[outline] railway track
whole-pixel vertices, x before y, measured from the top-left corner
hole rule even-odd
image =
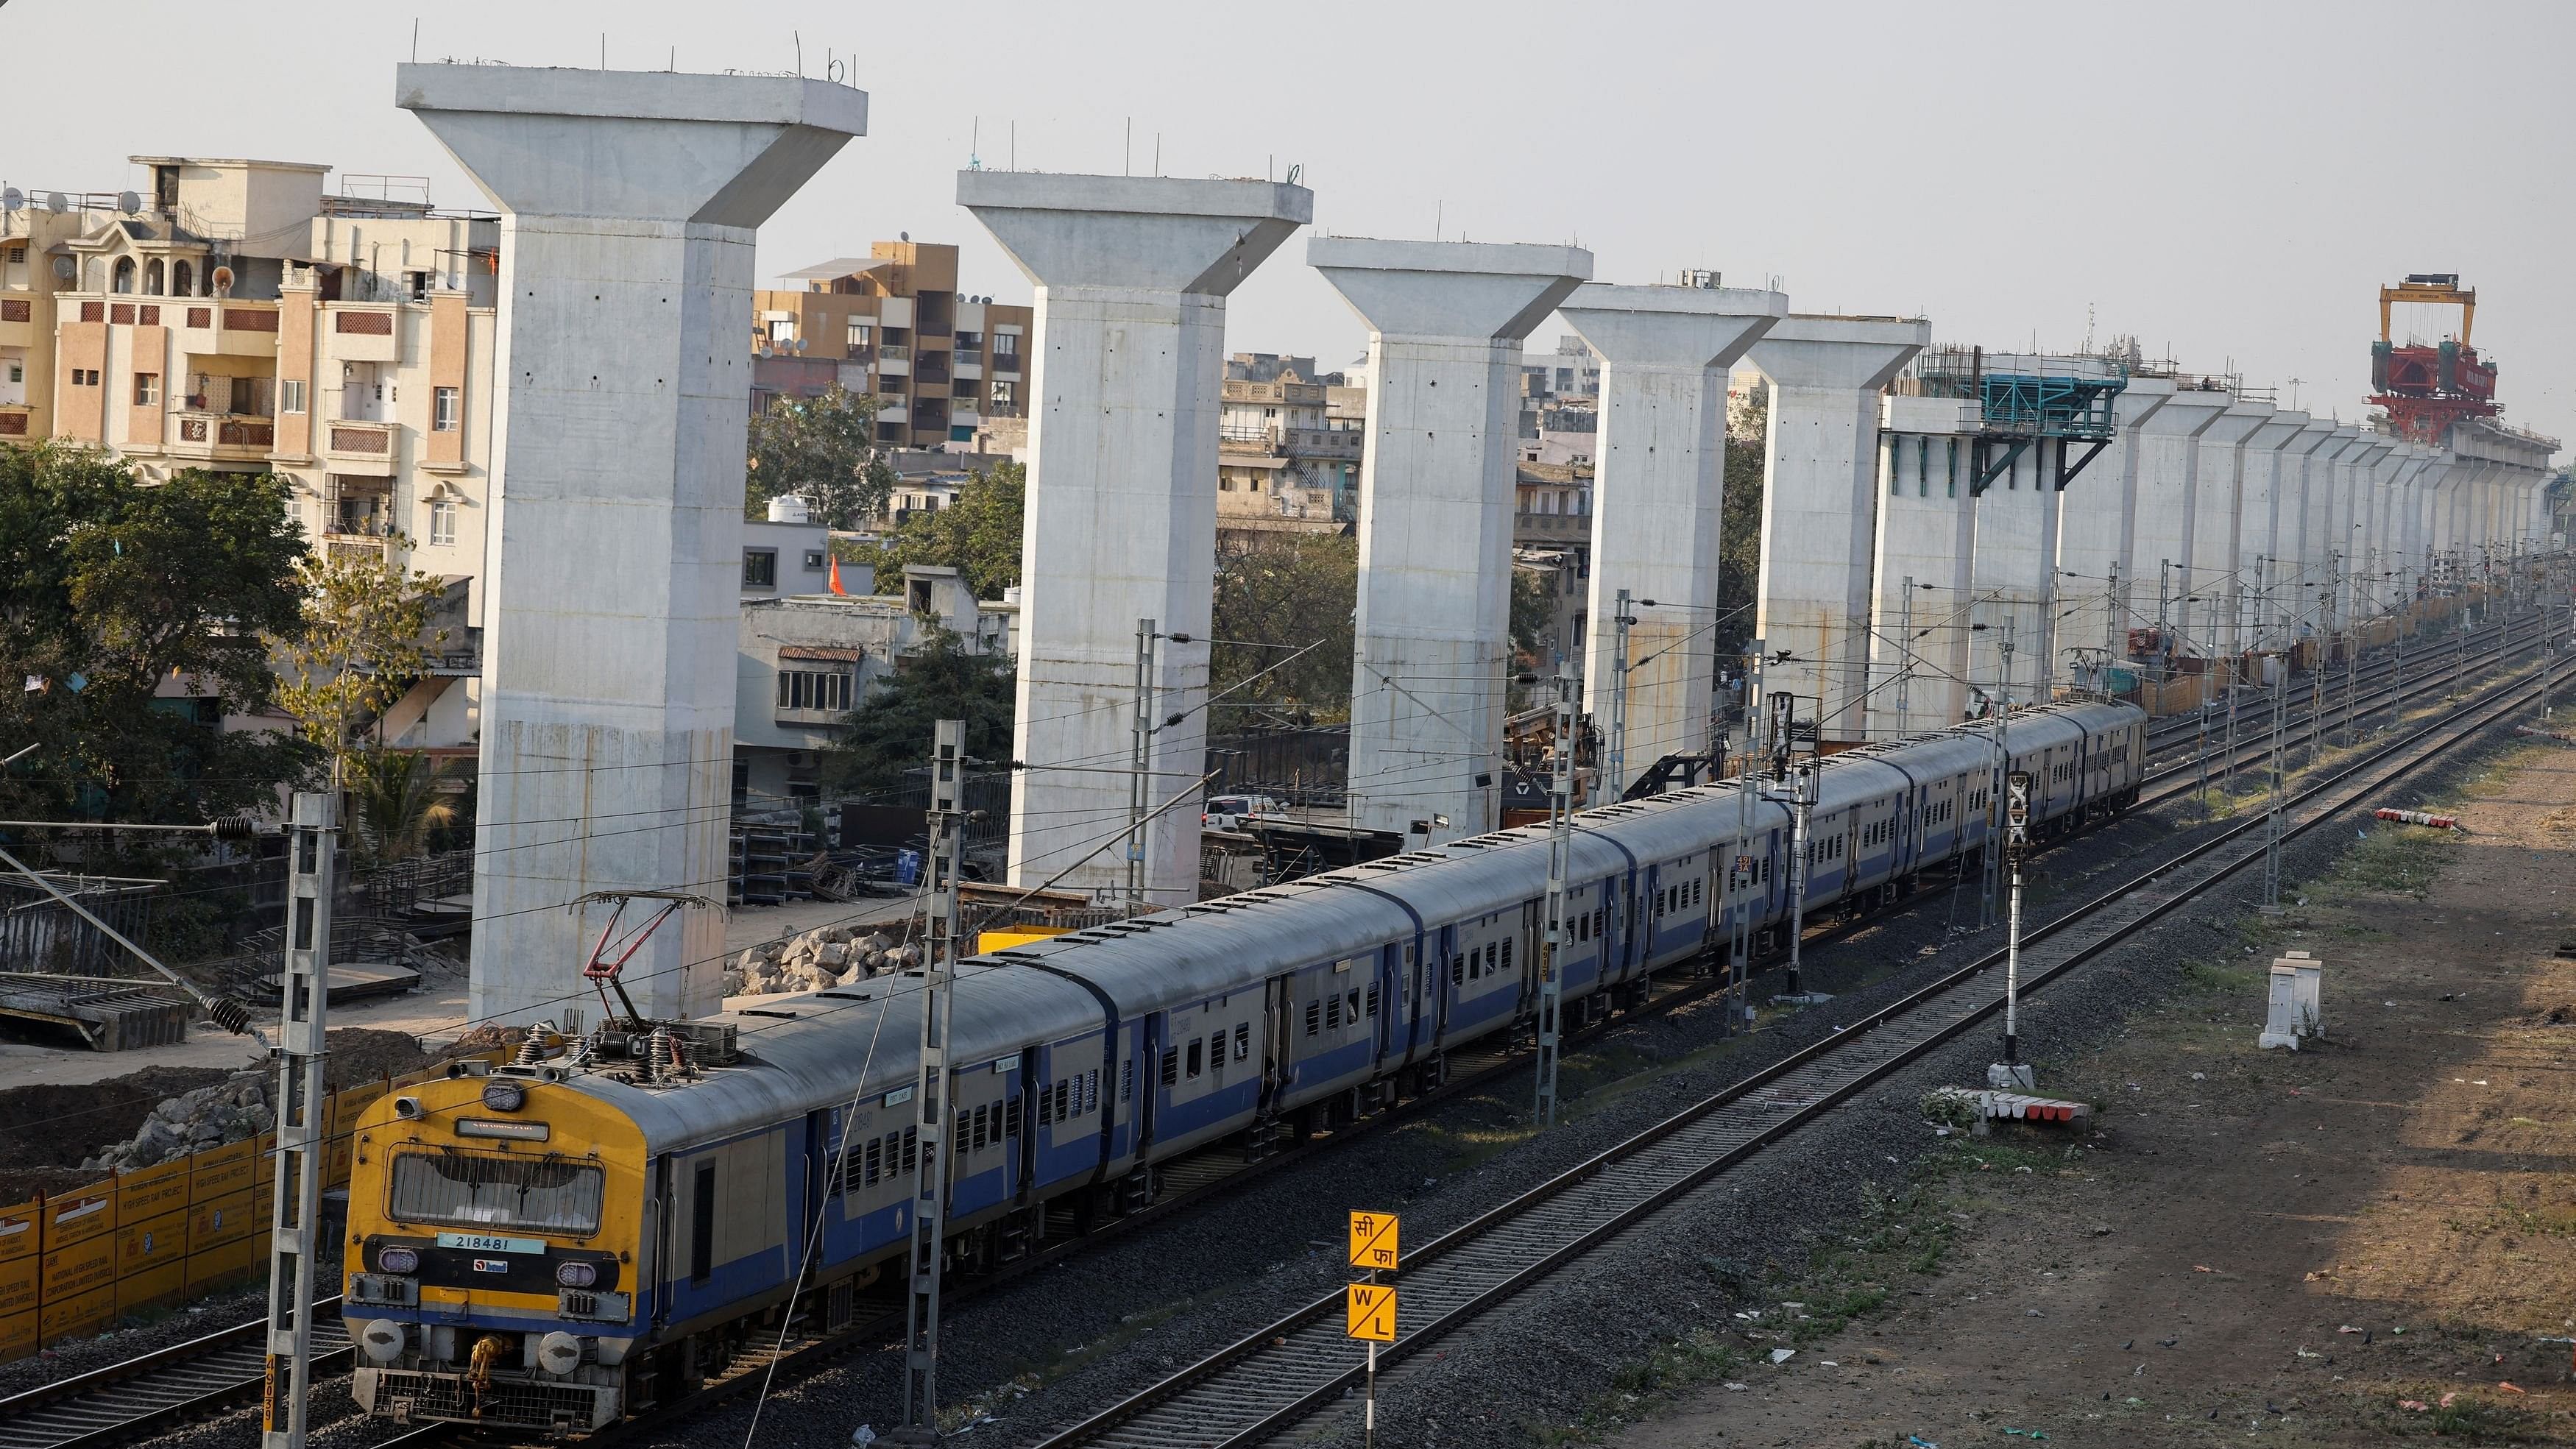
[[[1979,959],[1409,1253],[1399,1281],[1405,1317],[1396,1342],[1379,1350],[1381,1368],[1422,1350],[1815,1120],[1847,1098],[1962,1035],[2001,1008],[1990,971],[2003,961],[2001,952]],[[1338,1291],[1303,1307],[1115,1406],[1042,1440],[1038,1449],[1240,1449],[1271,1437],[1338,1402],[1364,1371],[1361,1346],[1344,1337]],[[2263,819],[2237,824],[2024,935],[2025,990],[2037,989],[2139,933],[2262,858]],[[2284,832],[2294,836],[2330,819],[2505,718],[2536,693],[2517,677],[2305,785],[2290,802]]]
[[[267,1321],[261,1318],[0,1400],[0,1445],[10,1449],[80,1449],[145,1434],[228,1408],[258,1393],[264,1364]],[[319,1367],[346,1367],[353,1351],[336,1313],[338,1297],[317,1302],[314,1335]]]
[[[256,1400],[261,1376],[265,1319],[242,1323],[172,1347],[0,1400],[0,1449],[102,1449]],[[1166,1190],[1149,1206],[1117,1221],[1111,1232],[1071,1237],[961,1286],[967,1294],[987,1290],[1114,1235],[1193,1208],[1327,1149],[1406,1119],[1414,1107],[1478,1089],[1521,1068],[1528,1055],[1516,1042],[1497,1041],[1452,1054],[1450,1078],[1440,1089],[1406,1101],[1403,1112],[1381,1112],[1256,1158],[1217,1148],[1165,1168]],[[793,1378],[839,1356],[901,1336],[901,1318],[869,1318],[835,1333],[806,1332],[745,1351],[720,1375],[671,1412],[697,1412],[752,1390],[766,1377]],[[334,1297],[317,1310],[316,1338],[328,1348],[317,1369],[337,1372],[351,1364],[351,1351],[339,1319],[320,1315],[338,1306]],[[1720,988],[1713,978],[1690,978],[1661,984],[1643,1011],[1663,1012],[1703,998]],[[406,1431],[377,1449],[416,1449],[465,1437],[457,1425],[432,1425]],[[1880,919],[1875,914],[1852,921],[1816,924],[1805,935],[1808,946],[1822,944]],[[2437,660],[2406,672],[2411,696],[2450,676],[2451,663]],[[2537,638],[2530,630],[2470,656],[2472,664],[2490,663]],[[1568,1034],[1568,1046],[1578,1047],[1640,1014],[1632,1011]],[[2361,695],[2362,711],[2384,707],[2392,686],[2384,680]],[[2147,776],[2150,784],[2196,773],[2196,757]],[[591,1443],[613,1443],[639,1426],[634,1420],[590,1435]],[[2229,764],[2240,769],[2267,746],[2241,740]],[[2148,806],[2187,792],[2175,787],[2141,799]],[[643,1422],[668,1423],[665,1413]],[[2240,826],[2217,840],[2242,834]]]

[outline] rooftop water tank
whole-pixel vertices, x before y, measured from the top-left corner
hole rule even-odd
[[[811,511],[807,500],[798,495],[784,494],[773,497],[769,502],[767,516],[771,523],[805,524],[811,523]]]

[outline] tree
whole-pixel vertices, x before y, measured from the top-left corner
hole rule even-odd
[[[276,698],[266,638],[297,627],[296,567],[305,550],[281,479],[182,471],[160,486],[140,486],[126,464],[98,451],[47,444],[0,448],[0,674],[13,684],[0,708],[0,741],[39,749],[0,776],[0,808],[16,818],[92,818],[183,824],[257,809],[273,801],[276,787],[309,778],[313,753],[293,736],[258,730],[224,731],[222,717],[267,712]],[[136,838],[109,846],[137,864],[160,856]]]
[[[1712,646],[1721,665],[1729,665],[1749,647],[1755,621],[1754,605],[1758,592],[1767,440],[1767,397],[1759,391],[1730,405],[1725,454],[1718,600],[1720,619],[1712,629]]]
[[[782,398],[752,420],[749,430],[745,504],[747,517],[765,518],[768,501],[780,495],[795,494],[808,500],[814,521],[832,528],[857,528],[881,512],[897,480],[892,467],[877,454],[873,428],[879,404],[872,395],[852,394],[835,382],[817,396]]]
[[[288,675],[277,691],[284,709],[332,762],[335,778],[347,779],[347,767],[364,748],[357,736],[409,689],[426,668],[428,653],[446,637],[430,626],[445,593],[442,582],[394,562],[390,551],[358,557],[306,553],[294,573],[303,598],[293,626],[274,632],[270,642]],[[397,549],[407,542],[397,534],[390,542]]]
[[[837,543],[835,547],[845,561],[872,564],[878,593],[895,593],[902,587],[902,569],[906,563],[955,567],[978,599],[992,599],[1019,582],[1024,528],[1025,470],[1020,463],[1006,461],[969,474],[950,506],[934,512],[910,512],[882,544]]]
[[[432,833],[454,824],[459,811],[444,787],[448,771],[423,752],[376,748],[357,751],[348,758],[345,777],[360,857],[368,865],[384,865],[425,854]]]
[[[939,719],[964,719],[968,755],[994,761],[1008,758],[1012,743],[1017,678],[1007,657],[974,653],[962,635],[934,625],[921,645],[876,682],[847,717],[843,737],[822,753],[825,782],[842,789],[867,790],[902,784],[908,772],[922,766]]]
[[[1288,532],[1221,536],[1218,546],[1212,614],[1210,693],[1225,697],[1211,709],[1210,732],[1227,733],[1255,720],[1291,715],[1333,721],[1347,718],[1350,706],[1357,583],[1357,540],[1344,535]]]

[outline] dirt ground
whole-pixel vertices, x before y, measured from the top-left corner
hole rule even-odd
[[[2440,1436],[2459,1442],[2576,1443],[2576,1154],[2576,963],[2554,949],[2576,939],[2576,751],[2552,746],[2509,754],[2456,793],[2466,836],[2384,825],[2353,845],[2333,878],[2300,884],[2280,919],[2214,920],[2190,990],[2133,1020],[2116,1043],[2077,1060],[2039,1064],[2042,1091],[2098,1104],[2097,1134],[2085,1139],[2024,1128],[1954,1142],[1869,1234],[1819,1248],[1761,1316],[1675,1350],[1705,1383],[1662,1410],[1628,1399],[1621,1449],[1772,1445],[2204,1445],[2257,1439],[2291,1445],[2361,1445]],[[2293,947],[2321,955],[2328,1039],[2299,1053],[2257,1050],[2270,958]]]

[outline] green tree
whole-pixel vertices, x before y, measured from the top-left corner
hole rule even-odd
[[[978,599],[992,599],[1020,581],[1026,485],[1024,467],[1006,460],[968,475],[951,505],[935,512],[917,511],[908,514],[890,537],[876,546],[843,541],[834,545],[844,561],[873,565],[878,593],[895,593],[902,587],[902,570],[906,563],[955,567]]]
[[[274,708],[276,685],[265,640],[298,622],[296,567],[305,549],[281,479],[182,471],[160,486],[140,486],[126,464],[98,451],[48,444],[0,448],[0,675],[10,682],[0,713],[0,741],[39,748],[0,776],[0,808],[19,818],[89,817],[182,824],[263,807],[279,785],[309,778],[313,753],[294,737],[267,731],[224,731],[220,719]],[[117,842],[131,863],[158,857],[152,848]]]
[[[388,864],[424,854],[432,834],[453,824],[459,814],[451,793],[444,788],[449,772],[423,752],[380,748],[358,750],[348,758],[345,776],[360,859],[367,865]]]
[[[1212,605],[1211,694],[1225,696],[1211,711],[1210,731],[1228,733],[1252,722],[1290,716],[1337,722],[1349,716],[1354,640],[1358,543],[1344,534],[1285,533],[1227,534],[1219,540]]]
[[[1732,669],[1752,639],[1759,577],[1767,431],[1767,399],[1759,390],[1731,406],[1725,450],[1718,606],[1720,620],[1712,630],[1714,651],[1721,664]]]
[[[898,659],[892,672],[876,681],[846,718],[843,738],[822,753],[824,782],[846,790],[877,790],[902,783],[908,772],[922,766],[939,719],[963,719],[966,723],[966,749],[972,757],[997,761],[1009,758],[1014,723],[1016,676],[1007,657],[974,653],[961,635],[935,626],[914,653]]]
[[[359,737],[425,672],[427,656],[446,636],[431,625],[446,590],[437,578],[392,562],[391,552],[357,557],[307,553],[294,573],[303,598],[293,625],[273,632],[270,642],[287,675],[277,691],[282,706],[332,762],[334,778],[347,780],[349,764],[366,748]],[[397,535],[391,542],[397,550],[406,542]]]
[[[750,422],[745,504],[747,517],[764,518],[771,498],[791,493],[808,499],[814,521],[832,528],[857,528],[881,512],[897,479],[891,466],[880,457],[873,436],[878,404],[873,395],[852,394],[835,382],[815,397],[781,398]]]

